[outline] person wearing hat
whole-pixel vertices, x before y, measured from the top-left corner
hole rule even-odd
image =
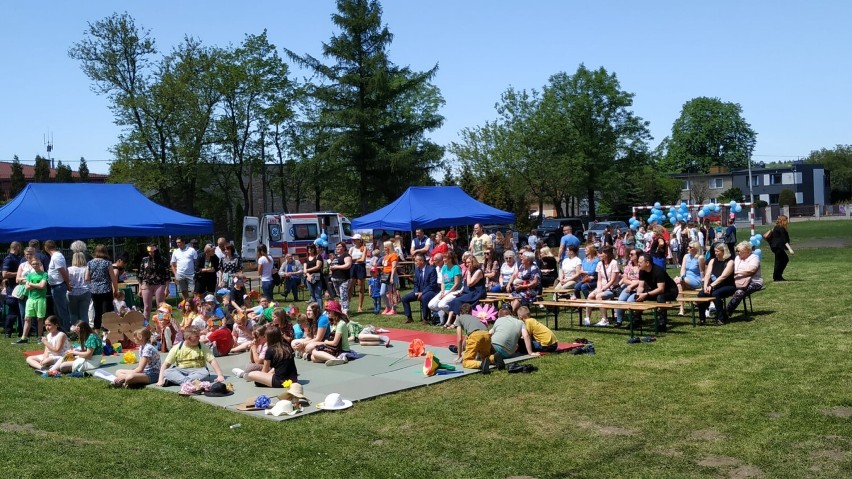
[[[143,314],[146,319],[150,319],[152,299],[156,300],[156,304],[160,304],[164,302],[170,277],[168,265],[162,256],[157,246],[153,244],[149,244],[146,249],[148,255],[142,259],[139,271],[139,290],[143,303]]]
[[[195,327],[189,327],[184,332],[184,341],[173,346],[161,366],[159,377],[158,386],[179,385],[196,379],[201,381],[209,379],[210,374],[208,366],[216,372],[215,382],[224,382],[224,377],[219,365],[210,349],[201,343],[201,334]]]
[[[331,300],[326,303],[326,310],[331,328],[331,338],[322,341],[314,347],[310,357],[313,362],[324,363],[328,366],[340,365],[348,362],[345,353],[349,353],[349,322],[348,318],[342,311],[340,304],[337,301]]]
[[[195,291],[195,262],[197,255],[195,249],[186,244],[181,236],[175,239],[176,248],[173,250],[170,262],[176,285],[178,291],[185,301],[189,298],[190,292]]]

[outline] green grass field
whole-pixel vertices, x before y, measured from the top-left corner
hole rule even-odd
[[[674,318],[674,328],[654,343],[626,344],[626,330],[574,329],[557,332],[563,342],[582,336],[596,342],[596,356],[553,355],[534,360],[540,371],[527,375],[476,375],[359,403],[347,411],[316,414],[280,423],[256,419],[155,390],[114,390],[99,380],[41,379],[26,366],[19,347],[0,343],[0,360],[6,367],[0,397],[0,448],[5,454],[0,469],[5,477],[292,477],[308,479],[354,477],[429,477],[502,478],[509,477],[762,478],[849,477],[852,469],[852,377],[849,365],[852,325],[849,266],[852,262],[852,221],[791,223],[790,232],[796,252],[785,275],[788,283],[772,284],[754,298],[755,315],[722,327],[693,328],[687,318]],[[401,320],[360,314],[358,322],[400,327]],[[771,278],[772,256],[764,242],[764,277]]]

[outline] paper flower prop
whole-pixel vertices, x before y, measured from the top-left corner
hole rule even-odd
[[[123,362],[126,364],[134,364],[137,362],[137,358],[135,353],[133,352],[125,352],[122,357]]]
[[[234,390],[234,385],[231,383],[227,383],[226,386],[226,390],[229,392],[233,392]]]
[[[282,385],[283,388],[285,389],[289,389],[293,382],[292,381],[292,380],[287,379]]]
[[[255,401],[255,408],[261,409],[265,409],[269,407],[271,402],[271,400],[269,396],[263,395],[259,395]]]
[[[253,290],[248,293],[248,295],[249,299],[253,300],[257,300],[260,296],[260,292],[257,290]]]
[[[435,355],[431,352],[427,352],[423,367],[423,372],[425,376],[429,377],[438,374],[438,370],[441,369],[449,371],[455,371],[455,367],[451,365],[442,364]]]
[[[489,321],[495,321],[497,316],[497,312],[495,308],[490,304],[478,304],[473,310],[471,314],[485,324],[487,325]]]
[[[71,351],[67,351],[69,352],[66,352],[64,357],[63,360],[66,361],[72,361],[76,358],[75,357]]]

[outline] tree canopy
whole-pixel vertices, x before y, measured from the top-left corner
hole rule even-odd
[[[355,210],[362,213],[393,199],[410,184],[431,183],[430,173],[440,164],[444,149],[425,138],[426,133],[441,126],[444,118],[437,112],[444,102],[439,90],[429,82],[437,72],[437,65],[422,73],[396,65],[389,59],[387,51],[393,37],[382,21],[381,5],[376,0],[337,0],[338,12],[332,15],[332,22],[340,31],[323,44],[323,56],[332,62],[328,65],[309,55],[301,56],[287,49],[293,60],[311,69],[319,78],[321,83],[310,85],[306,92],[317,102],[320,109],[318,121],[314,126],[326,132],[327,156],[336,159],[335,172],[350,178],[355,186]]]
[[[731,171],[746,168],[748,160],[756,144],[756,134],[742,116],[742,108],[738,103],[724,102],[718,98],[697,97],[685,103],[678,118],[673,124],[671,137],[663,141],[667,149],[662,167],[671,172],[707,173],[714,166],[726,168]]]
[[[812,151],[808,156],[805,161],[810,164],[822,164],[829,172],[831,184],[831,201],[834,203],[852,199],[852,145],[837,145],[831,149],[824,148]]]

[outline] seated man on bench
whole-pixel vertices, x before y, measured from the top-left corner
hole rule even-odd
[[[420,301],[420,309],[421,321],[427,325],[431,325],[431,312],[428,306],[429,302],[436,296],[440,289],[437,272],[434,267],[426,263],[425,256],[421,253],[417,253],[414,258],[415,268],[413,280],[414,286],[412,291],[401,298],[406,319],[405,323],[413,323],[411,308],[412,301]]]
[[[647,253],[644,253],[639,256],[638,264],[639,272],[639,284],[636,297],[636,302],[651,301],[655,301],[659,303],[663,303],[676,300],[678,295],[678,290],[677,285],[674,281],[666,272],[663,268],[653,263],[651,255]],[[658,317],[659,319],[657,326],[659,331],[664,332],[667,327],[667,315],[665,310],[661,310]]]

